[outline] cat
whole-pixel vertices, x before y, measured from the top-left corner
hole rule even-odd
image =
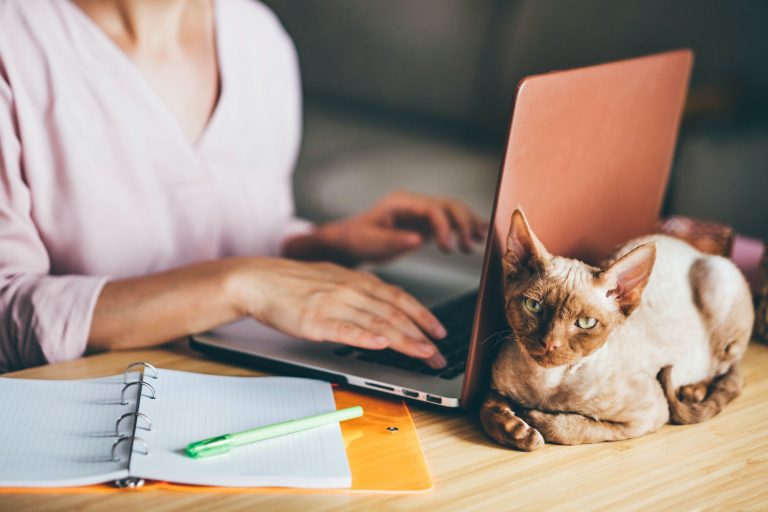
[[[568,445],[634,438],[653,432],[666,423],[695,423],[712,417],[740,393],[744,381],[738,365],[750,339],[754,314],[749,287],[739,270],[726,258],[703,254],[681,240],[662,235],[652,235],[629,242],[599,268],[571,259],[550,255],[532,231],[520,209],[513,213],[503,262],[505,311],[512,335],[503,342],[492,367],[491,388],[480,409],[480,422],[489,436],[502,445],[526,451],[538,449],[546,442]]]

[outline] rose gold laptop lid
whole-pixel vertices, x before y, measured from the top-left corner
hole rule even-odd
[[[533,229],[550,252],[597,263],[620,244],[634,237],[654,231],[670,170],[692,63],[692,51],[685,49],[650,56],[524,78],[518,86],[512,114],[506,151],[502,164],[485,255],[483,273],[461,402],[466,408],[475,405],[480,391],[486,389],[493,349],[502,339],[497,333],[507,328],[503,310],[501,260],[512,212],[518,205],[522,207]]]

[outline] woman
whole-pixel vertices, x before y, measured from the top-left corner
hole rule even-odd
[[[392,348],[440,367],[446,362],[429,338],[442,338],[446,332],[436,319],[412,297],[370,275],[332,264],[305,262],[323,260],[346,264],[388,259],[420,246],[431,236],[444,251],[450,249],[454,236],[465,251],[484,236],[485,224],[459,202],[401,193],[388,197],[360,216],[316,227],[294,217],[290,179],[300,140],[300,86],[294,48],[272,13],[252,0],[61,0],[50,2],[0,0],[0,359],[0,372],[77,357],[89,350],[142,347],[160,343],[249,315],[285,333],[311,340],[329,340],[369,348]]]

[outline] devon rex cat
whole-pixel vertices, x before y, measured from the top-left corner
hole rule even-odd
[[[575,260],[550,255],[530,229],[521,211],[514,211],[503,261],[505,309],[512,334],[500,349],[492,371],[492,389],[481,408],[481,423],[488,434],[500,444],[524,450],[536,450],[546,441],[561,444],[579,444],[631,438],[655,431],[667,422],[686,423],[700,422],[714,415],[739,394],[744,382],[737,365],[747,348],[754,315],[749,289],[739,270],[726,258],[702,254],[681,240],[659,235],[645,237],[628,243],[601,269]]]

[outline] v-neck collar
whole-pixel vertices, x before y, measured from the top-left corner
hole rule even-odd
[[[146,77],[130,58],[104,30],[77,5],[71,0],[63,0],[69,7],[96,36],[103,41],[109,52],[115,54],[115,58],[123,62],[133,80],[152,104],[153,108],[158,111],[160,116],[166,119],[166,123],[188,149],[198,157],[215,125],[223,109],[227,80],[224,45],[224,31],[221,26],[222,10],[221,4],[226,3],[212,0],[213,6],[215,51],[218,71],[218,96],[213,109],[204,127],[194,140],[190,140],[169,105],[162,98]]]

